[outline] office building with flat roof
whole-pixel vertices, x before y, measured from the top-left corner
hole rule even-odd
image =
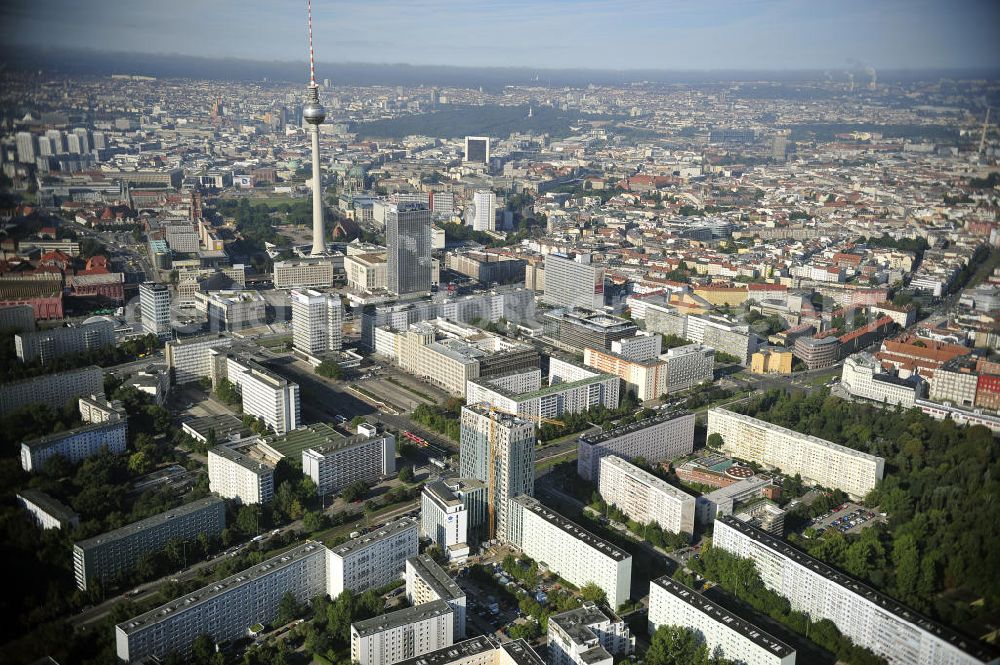
[[[494,411],[482,406],[473,404],[462,408],[460,423],[460,472],[463,477],[477,478],[486,485],[487,515],[487,538],[491,539],[506,532],[508,500],[519,495],[534,496],[535,452],[536,437],[534,423],[514,416]]]
[[[453,612],[450,606],[442,600],[435,600],[395,611],[351,624],[351,660],[362,665],[394,665],[399,662],[450,646],[454,643],[454,628]]]
[[[558,253],[551,253],[544,256],[545,284],[543,294],[541,298],[543,302],[559,307],[583,308],[590,310],[600,310],[604,305],[604,288],[605,266],[592,263],[590,254],[581,254],[574,256]],[[597,348],[610,348],[608,345]]]
[[[506,539],[510,545],[519,549],[526,555],[578,587],[582,587],[592,582],[605,591],[609,604],[616,608],[628,600],[630,594],[632,555],[587,531],[568,519],[546,507],[534,498],[521,495],[510,500]]]
[[[21,332],[14,336],[15,348],[18,359],[25,363],[32,363],[37,360],[46,364],[57,358],[67,355],[84,353],[105,348],[115,344],[114,324],[106,319],[74,326],[56,328],[40,331]]]
[[[170,295],[168,285],[154,282],[143,282],[139,288],[140,305],[142,326],[144,332],[154,334],[160,338],[169,337],[171,332],[170,315]]]
[[[70,464],[77,464],[87,458],[97,455],[104,448],[116,455],[124,453],[126,449],[127,424],[125,419],[97,423],[89,423],[74,429],[45,436],[21,443],[21,466],[27,472],[36,472],[43,469],[48,460],[57,455],[64,457]]]
[[[274,467],[262,460],[253,458],[248,454],[223,445],[218,445],[208,451],[208,467],[210,490],[227,499],[236,499],[244,505],[268,503],[274,497]]]
[[[675,533],[694,534],[695,512],[695,498],[661,479],[615,455],[601,457],[597,489],[606,503],[615,505],[631,519],[642,524],[658,523],[663,530]]]
[[[194,293],[195,309],[207,315],[209,329],[213,331],[226,331],[231,332],[265,325],[267,321],[266,312],[266,301],[261,293],[254,291],[213,291],[206,293]]]
[[[565,413],[578,413],[600,405],[610,409],[618,408],[620,396],[620,380],[618,376],[598,372],[588,368],[576,367],[570,371],[563,373],[561,366],[571,366],[552,357],[550,361],[550,373],[548,385],[542,386],[540,371],[518,371],[485,379],[468,380],[466,391],[466,404],[489,404],[500,410],[531,419],[542,417],[558,418]],[[560,366],[559,370],[553,371],[555,366]]]
[[[779,469],[790,477],[800,473],[803,480],[823,487],[841,489],[855,499],[863,498],[883,476],[885,462],[883,458],[804,434],[720,407],[709,409],[707,435],[720,434],[723,440],[722,450],[740,459]]]
[[[5,415],[21,407],[33,404],[47,404],[51,406],[60,407],[66,404],[68,400],[84,395],[103,394],[103,370],[99,367],[91,365],[86,367],[53,374],[44,375],[7,383],[0,385],[0,415]]]
[[[594,481],[598,479],[601,458],[608,455],[616,455],[626,460],[633,460],[641,456],[651,463],[655,463],[692,453],[694,445],[695,414],[680,412],[661,413],[639,421],[604,431],[582,435],[578,441],[578,474],[586,480]]]
[[[408,601],[413,607],[434,601],[445,601],[453,612],[454,623],[453,632],[454,639],[464,639],[466,631],[466,593],[429,555],[424,554],[407,559],[405,566],[405,593]]]
[[[856,644],[869,649],[893,665],[977,665],[1000,662],[1000,656],[996,649],[931,620],[892,598],[804,553],[786,542],[731,516],[716,519],[712,546],[754,562],[765,586],[788,599],[792,610],[805,613],[813,621],[827,619]]]
[[[419,540],[419,524],[415,518],[402,518],[358,537],[329,550],[327,566],[328,572],[328,593],[333,599],[346,589],[358,594],[372,588],[378,588],[399,578],[404,571],[406,559],[418,554]]]
[[[289,297],[291,301],[293,342],[293,349],[308,358],[318,358],[330,352],[340,352],[342,343],[343,310],[339,296],[335,294],[325,293],[310,289],[291,290]]]
[[[270,623],[277,615],[279,604],[286,593],[291,593],[300,604],[326,592],[326,548],[318,542],[308,541],[303,544],[246,569],[116,625],[115,632],[117,657],[122,661],[137,663],[152,657],[162,659],[172,652],[185,656],[189,654],[194,641],[199,635],[208,634],[215,643],[234,641],[246,636],[250,627]]]
[[[546,313],[543,320],[547,328],[551,328],[550,336],[565,345],[581,350],[591,348],[610,353],[614,342],[635,336],[638,328],[632,321],[603,313],[585,310],[576,310],[556,309]]]
[[[859,353],[850,356],[844,360],[841,377],[841,386],[853,396],[892,406],[897,405],[904,409],[912,408],[917,398],[922,397],[922,385],[918,376],[912,375],[906,379],[901,379],[897,375],[883,372],[880,363],[869,353]],[[934,377],[935,384],[944,372],[939,370]]]
[[[131,571],[143,553],[159,550],[170,540],[194,541],[202,532],[210,537],[219,535],[225,527],[225,502],[217,497],[206,497],[100,535],[75,543],[73,553],[75,576],[78,588],[86,590],[92,580],[105,584]]]
[[[667,576],[651,581],[649,604],[649,631],[651,636],[659,626],[680,626],[692,630],[707,647],[710,654],[720,650],[722,656],[728,660],[749,665],[794,665],[797,653],[791,647],[754,625],[714,603],[699,593],[675,581]]]
[[[202,378],[211,378],[213,374],[211,349],[227,349],[231,347],[233,341],[230,336],[215,333],[205,335],[169,340],[164,344],[165,358],[168,366],[172,371],[174,384],[183,384],[196,381]]]
[[[748,325],[734,322],[722,316],[707,315],[691,315],[686,317],[684,337],[696,343],[711,347],[718,352],[722,352],[736,357],[741,365],[750,366],[752,356],[759,346],[759,338],[750,330]]]
[[[666,393],[666,380],[667,376],[665,363],[660,359],[642,360],[631,360],[617,353],[587,347],[584,351],[584,364],[601,372],[616,375],[621,378],[625,385],[625,389],[633,393],[638,400],[645,401],[658,398]]]
[[[299,427],[301,421],[300,408],[300,393],[298,384],[290,381],[255,362],[248,359],[229,354],[225,356],[226,378],[236,386],[242,396],[242,406],[244,413],[259,417],[277,434],[284,434]]]
[[[274,288],[279,290],[298,289],[318,289],[329,288],[334,285],[336,271],[333,257],[304,257],[279,261],[275,261],[273,267],[273,278]]]
[[[479,542],[483,537],[483,529],[487,518],[486,483],[476,478],[444,478],[424,485],[421,496],[421,536],[431,539],[446,555],[467,553],[471,544]]]
[[[757,474],[740,480],[698,497],[696,501],[695,516],[698,523],[707,525],[719,517],[733,513],[739,503],[756,499],[765,495],[769,488],[774,488],[772,480],[769,476]]]
[[[387,432],[373,432],[371,436],[362,433],[345,438],[326,424],[309,425],[297,436],[309,447],[301,452],[302,472],[316,483],[317,491],[321,496],[339,492],[353,482],[360,481],[373,484],[380,479],[395,473],[395,437]]]
[[[621,659],[632,653],[634,646],[634,640],[626,623],[613,614],[610,618],[592,602],[585,602],[583,606],[549,617],[547,629],[549,665],[613,665],[616,659]]]
[[[44,492],[29,489],[25,489],[18,492],[16,496],[18,504],[30,514],[34,522],[43,530],[52,528],[59,529],[75,528],[79,523],[79,515],[67,506]]]
[[[670,349],[659,358],[665,363],[665,393],[672,394],[713,380],[714,372],[715,352],[713,348],[697,344],[691,344]]]

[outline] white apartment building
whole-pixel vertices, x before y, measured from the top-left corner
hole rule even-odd
[[[100,535],[75,543],[73,553],[75,576],[78,588],[86,590],[91,581],[96,581],[105,586],[120,576],[130,572],[143,553],[159,550],[170,540],[175,538],[193,542],[201,532],[211,537],[220,534],[225,526],[225,502],[217,497],[206,497]]]
[[[236,385],[242,396],[242,406],[244,413],[260,417],[276,434],[284,434],[297,428],[301,422],[299,386],[252,361],[228,355],[225,359],[226,378]]]
[[[666,393],[666,364],[659,359],[643,360],[631,360],[618,353],[588,347],[584,349],[584,364],[598,371],[616,375],[624,381],[626,389],[633,392],[638,400],[643,401],[657,399]],[[619,342],[612,342],[613,347]]]
[[[675,533],[693,534],[695,519],[695,498],[655,476],[615,455],[601,457],[597,489],[605,501],[618,507],[630,518],[642,524],[656,522],[665,530]]]
[[[599,473],[601,458],[608,455],[616,455],[626,460],[644,457],[650,464],[692,453],[694,444],[695,415],[688,413],[662,413],[655,416],[627,425],[594,434],[585,434],[578,439],[578,475],[589,481],[597,481]]]
[[[904,409],[912,408],[919,395],[919,382],[914,375],[907,379],[899,379],[894,375],[882,372],[881,364],[869,353],[859,353],[848,357],[844,362],[842,371],[841,384],[852,396],[859,397],[892,406],[898,405]],[[936,380],[942,372],[935,372],[934,380]]]
[[[403,518],[349,541],[328,551],[327,564],[328,575],[327,586],[328,595],[333,599],[346,589],[359,593],[372,588],[378,588],[400,577],[404,570],[406,559],[418,554],[419,540],[419,524],[415,518]]]
[[[435,600],[423,604],[402,609],[351,624],[351,661],[364,665],[394,665],[399,662],[450,646],[454,643],[454,621],[452,609],[444,600]]]
[[[310,289],[290,291],[292,318],[293,346],[296,351],[308,357],[318,357],[330,352],[340,352],[342,344],[343,309],[339,296]]]
[[[96,366],[88,366],[77,369],[25,379],[0,385],[0,415],[4,415],[23,406],[40,403],[59,406],[66,404],[67,400],[84,395],[103,394],[103,370]]]
[[[473,229],[477,231],[492,231],[496,230],[496,211],[497,209],[495,193],[489,190],[477,190],[474,196],[474,216],[472,222]]]
[[[141,662],[150,657],[163,658],[174,650],[183,656],[188,655],[194,641],[199,635],[208,634],[216,644],[246,637],[248,629],[257,624],[267,624],[275,618],[281,598],[289,592],[302,604],[326,591],[326,549],[321,543],[308,541],[295,548],[116,625],[115,632],[117,657],[124,662]]]
[[[884,459],[812,436],[804,434],[722,408],[709,409],[707,435],[720,434],[723,439],[723,450],[740,459],[756,462],[770,468],[776,468],[788,475],[800,474],[803,480],[823,487],[841,489],[855,499],[863,498],[884,475]]]
[[[335,271],[333,259],[328,257],[320,257],[316,258],[299,258],[273,262],[273,281],[275,289],[318,289],[329,288],[334,285]]]
[[[765,586],[788,599],[793,610],[805,613],[814,621],[828,619],[857,645],[867,648],[893,665],[975,665],[998,662],[996,652],[973,639],[964,636],[919,614],[914,610],[800,551],[789,544],[732,516],[725,516],[716,521],[712,545],[740,557],[752,559]]]
[[[224,498],[237,499],[243,504],[265,504],[274,497],[274,467],[227,446],[219,445],[208,451],[208,471],[211,491]]]
[[[583,606],[551,616],[548,621],[547,630],[549,665],[613,665],[616,658],[623,658],[633,652],[634,644],[627,624],[616,616],[609,617],[594,604],[586,601]]]
[[[662,336],[658,334],[640,332],[633,336],[611,341],[611,351],[618,354],[622,357],[634,361],[643,361],[654,360],[660,355],[662,344]]]
[[[210,378],[213,372],[211,349],[227,349],[232,347],[232,338],[224,335],[214,333],[206,335],[181,339],[169,340],[165,345],[165,356],[168,366],[173,371],[173,379],[175,384],[183,384],[198,380],[203,377]]]
[[[500,536],[507,531],[509,499],[521,495],[534,496],[535,455],[536,434],[534,422],[490,410],[479,405],[462,407],[460,435],[460,472],[463,477],[479,479],[487,485],[487,539]]]
[[[592,582],[605,591],[609,604],[617,608],[629,599],[630,592],[632,556],[544,506],[534,498],[522,495],[510,500],[506,538],[508,543],[576,586],[581,587]]]
[[[84,323],[80,325],[19,333],[14,336],[16,355],[21,362],[32,363],[36,360],[46,364],[59,357],[92,351],[115,345],[114,323],[106,320],[101,320],[91,323]]]
[[[651,636],[659,626],[680,626],[693,630],[707,647],[710,654],[719,648],[726,659],[747,665],[794,665],[797,653],[789,646],[761,629],[714,603],[695,591],[673,580],[668,575],[651,581],[649,604],[649,631]]]
[[[54,498],[43,492],[29,489],[24,489],[17,493],[16,498],[19,505],[28,513],[39,528],[43,530],[52,528],[59,529],[75,528],[79,523],[79,515]]]
[[[406,559],[405,567],[405,595],[412,607],[439,600],[447,603],[452,611],[454,620],[453,635],[454,639],[464,639],[466,631],[466,595],[460,586],[429,556],[425,554]]]
[[[97,424],[100,423],[119,420],[125,417],[126,413],[120,401],[109,401],[102,395],[97,395],[83,396],[79,398],[78,407],[81,418],[84,422]]]
[[[685,318],[685,332],[683,336],[695,343],[709,346],[720,352],[724,352],[736,357],[742,365],[749,365],[753,353],[758,349],[759,341],[755,334],[751,332],[748,325],[735,323],[722,317],[710,315],[690,315]]]
[[[541,386],[541,378],[538,370],[522,371],[485,379],[469,380],[466,387],[466,404],[489,404],[501,410],[531,419],[540,417],[557,418],[565,413],[577,413],[601,405],[611,409],[618,408],[620,397],[620,380],[618,376],[581,368],[582,378],[566,378],[552,375],[550,366],[549,385]]]
[[[169,335],[171,331],[170,318],[170,293],[167,285],[153,282],[144,282],[139,288],[141,321],[144,332],[154,334],[161,338]]]
[[[736,504],[763,496],[765,489],[773,484],[770,477],[762,475],[754,475],[713,491],[707,494],[697,497],[695,511],[696,522],[707,525],[719,517],[733,513]]]
[[[604,266],[592,263],[590,254],[582,254],[572,258],[565,254],[551,253],[544,256],[545,286],[541,301],[556,306],[600,310],[604,305]]]
[[[359,480],[372,483],[395,472],[395,438],[391,434],[372,431],[345,438],[327,425],[317,424],[306,427],[307,431],[315,434],[316,442],[303,451],[301,460],[303,473],[312,479],[320,496],[338,492],[350,484]]]
[[[21,444],[21,465],[25,472],[36,472],[42,469],[48,460],[57,455],[64,457],[72,464],[76,464],[87,458],[98,454],[104,446],[113,454],[118,455],[125,452],[127,427],[125,419],[97,423],[90,423],[74,429],[44,436]]]
[[[498,638],[486,636],[477,636],[448,647],[415,658],[402,661],[403,665],[546,665],[543,661],[524,639],[520,639],[501,643]]]
[[[697,344],[692,344],[670,349],[659,358],[666,364],[665,391],[670,394],[688,389],[713,380],[714,372],[715,352],[713,348]]]

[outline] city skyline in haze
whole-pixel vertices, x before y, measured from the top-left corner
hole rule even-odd
[[[448,2],[444,0],[372,0],[364,2],[317,0],[313,5],[317,61],[391,63],[452,66],[673,70],[754,69],[816,69],[840,72],[865,68],[912,69],[1000,66],[1000,44],[993,33],[1000,22],[1000,3],[986,1],[890,0],[875,3],[852,0],[831,4],[780,0],[715,0],[711,2],[638,0],[625,4],[608,0],[554,0],[542,3],[527,0]],[[0,6],[0,17],[8,27],[7,47],[21,45],[205,57],[306,62],[305,2],[271,3],[260,0],[196,2],[140,3],[112,0],[84,3],[55,0],[44,4],[13,0]],[[318,77],[336,81],[336,72],[319,70]]]

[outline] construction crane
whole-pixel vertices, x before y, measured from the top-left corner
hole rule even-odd
[[[566,424],[563,421],[542,416],[524,415],[498,408],[487,402],[478,404],[489,413],[489,426],[487,443],[488,451],[488,467],[487,472],[488,494],[487,498],[488,518],[488,540],[493,540],[496,536],[495,514],[496,510],[495,484],[496,480],[495,435],[496,414],[502,414],[533,422],[537,425],[550,424],[562,426]]]
[[[987,107],[986,113],[981,133],[981,137],[977,154],[982,155],[984,151],[990,115],[991,107]]]

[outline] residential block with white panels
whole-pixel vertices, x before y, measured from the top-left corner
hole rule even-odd
[[[708,648],[709,653],[714,653],[718,648],[726,659],[747,665],[794,665],[797,653],[791,647],[754,625],[712,602],[699,593],[675,581],[669,577],[665,576],[651,581],[649,603],[649,631],[651,635],[661,626],[678,626],[691,629]]]
[[[59,454],[72,464],[76,464],[87,458],[97,455],[104,448],[116,456],[124,453],[126,449],[127,419],[122,418],[98,423],[89,423],[71,430],[48,435],[21,443],[21,465],[25,472],[36,472],[42,469],[51,458]]]
[[[671,485],[663,480],[617,456],[611,455],[601,458],[597,489],[605,501],[618,507],[631,519],[643,524],[655,522],[668,532],[694,534],[696,501],[694,497]]]
[[[342,333],[343,311],[339,296],[310,289],[291,290],[289,295],[291,303],[293,342],[294,349],[307,356],[314,357],[330,352],[340,352],[342,344]]]
[[[208,467],[210,490],[223,498],[238,499],[243,505],[268,503],[274,497],[274,467],[262,460],[252,458],[247,454],[223,445],[218,445],[208,451]]]
[[[366,590],[380,587],[399,578],[404,571],[406,559],[418,554],[419,540],[419,524],[415,518],[403,518],[328,550],[327,560],[328,576],[327,592],[333,599],[346,589],[359,594]]]
[[[301,422],[300,409],[300,394],[298,384],[290,381],[253,361],[229,354],[226,358],[226,378],[238,388],[242,398],[242,406],[244,413],[260,417],[276,434],[284,434],[297,428]]]
[[[842,490],[852,497],[858,499],[863,498],[883,476],[885,462],[882,458],[819,438],[804,434],[720,407],[709,410],[707,435],[720,434],[724,440],[722,450],[740,459],[756,462],[770,468],[780,468],[783,473],[792,476],[799,473],[805,482]]]
[[[209,378],[213,375],[211,349],[229,349],[232,345],[232,337],[212,332],[212,334],[166,341],[165,346],[165,357],[169,367],[173,372],[173,379],[175,384],[182,384],[196,381],[202,378]]]
[[[616,608],[628,600],[630,593],[632,556],[586,530],[529,496],[519,496],[510,500],[506,539],[508,543],[576,586],[581,587],[592,582],[605,591],[609,603]]]
[[[610,618],[592,602],[585,602],[583,606],[551,616],[548,621],[547,633],[548,645],[549,665],[612,665],[616,658],[620,659],[630,655],[634,647],[634,642],[626,623],[613,614]]]
[[[359,428],[359,434],[345,438],[328,425],[319,422],[297,431],[297,438],[302,441],[309,437],[308,447],[302,452],[301,460],[303,473],[315,482],[320,496],[338,492],[357,480],[372,483],[395,472],[395,436],[386,432],[381,432],[369,427]]]
[[[694,444],[695,415],[688,413],[663,413],[626,425],[594,434],[582,435],[578,441],[578,474],[586,480],[594,481],[598,480],[600,459],[608,455],[616,455],[626,460],[633,460],[641,456],[651,463],[657,462],[692,453]]]
[[[424,554],[407,559],[405,564],[406,598],[411,605],[416,606],[433,601],[441,600],[447,603],[452,610],[454,619],[453,635],[455,639],[464,639],[466,631],[466,593],[429,555]]]
[[[731,516],[716,519],[712,545],[739,557],[752,559],[765,586],[788,599],[793,610],[805,613],[814,621],[827,619],[856,644],[869,649],[893,665],[977,665],[1000,662],[1000,656],[994,648],[958,633],[921,615],[914,610],[804,553],[786,542]]]
[[[381,615],[351,624],[351,661],[360,665],[394,665],[399,662],[450,646],[454,643],[453,625],[453,610],[444,600],[434,600]]]

